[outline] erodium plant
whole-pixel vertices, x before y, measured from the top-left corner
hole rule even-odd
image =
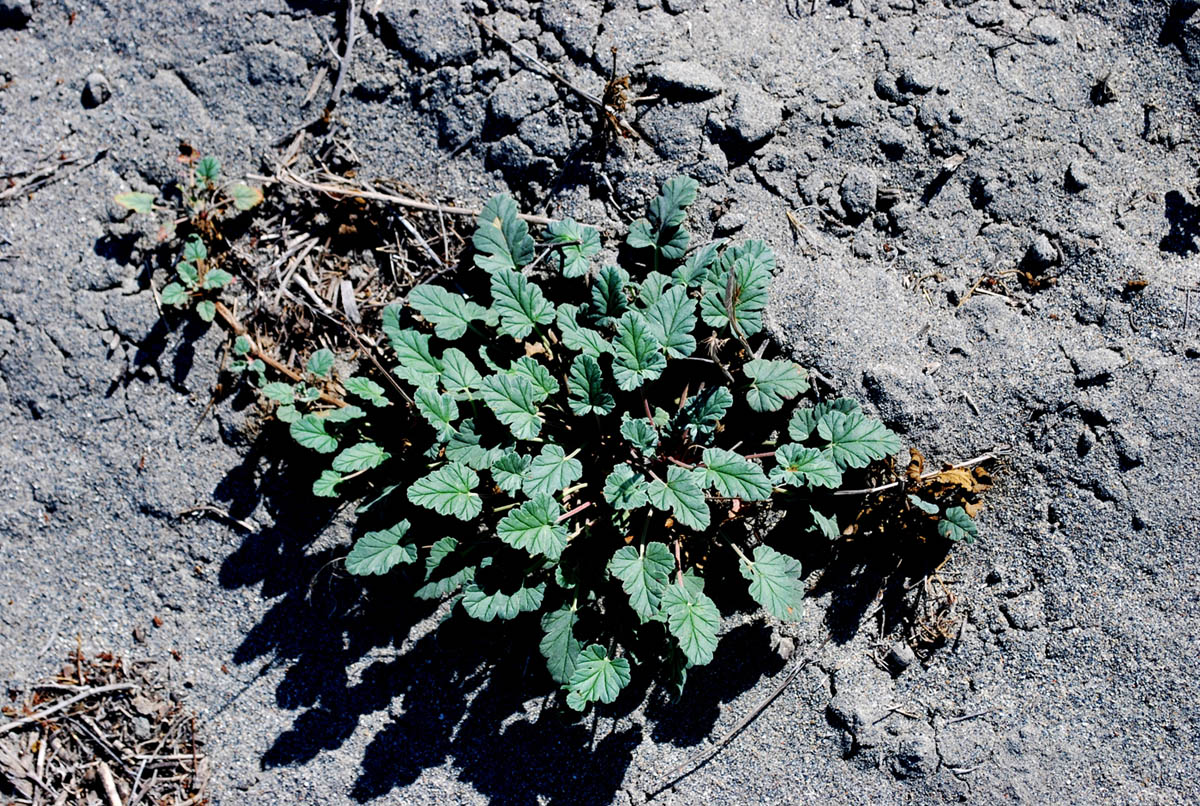
[[[481,622],[536,616],[544,633],[540,650],[572,709],[612,702],[629,681],[632,662],[655,665],[679,689],[690,667],[710,663],[717,647],[721,613],[705,590],[705,577],[738,569],[750,597],[777,620],[800,619],[805,591],[796,554],[803,541],[840,537],[830,494],[873,462],[893,456],[902,448],[898,436],[847,398],[800,403],[809,386],[803,367],[774,353],[762,321],[775,258],[764,242],[692,244],[685,218],[698,186],[682,176],[668,181],[626,239],[629,268],[592,265],[602,246],[597,230],[568,219],[548,226],[539,247],[510,197],[497,195],[483,208],[473,240],[475,272],[462,273],[452,283],[421,285],[383,311],[382,327],[396,360],[390,376],[333,378],[334,356],[325,349],[311,355],[306,382],[262,385],[299,444],[332,459],[312,488],[316,495],[372,498],[362,507],[392,526],[359,536],[345,561],[351,574],[418,574],[418,598],[445,599]],[[949,540],[971,539],[976,528],[964,509],[915,501]],[[783,511],[800,514],[804,529],[773,529]],[[326,405],[322,388],[361,405]]]

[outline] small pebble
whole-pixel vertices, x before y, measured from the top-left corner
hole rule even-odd
[[[107,79],[100,71],[93,71],[87,75],[82,95],[82,104],[88,108],[94,108],[106,102],[111,96],[111,89]]]
[[[1066,172],[1065,179],[1067,189],[1078,192],[1087,188],[1092,184],[1093,179],[1088,169],[1086,163],[1082,160],[1078,159],[1071,162]]]
[[[916,658],[915,654],[911,647],[906,642],[900,641],[892,645],[887,656],[888,663],[898,672],[905,670],[915,662]]]
[[[842,203],[847,213],[856,218],[860,219],[864,218],[872,212],[875,207],[878,185],[878,180],[876,174],[868,168],[860,166],[851,169],[841,183],[840,190]]]

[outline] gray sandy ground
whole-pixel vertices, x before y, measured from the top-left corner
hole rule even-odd
[[[815,659],[765,713],[710,763],[655,799],[664,803],[1062,802],[1188,803],[1200,799],[1200,559],[1196,502],[1200,489],[1200,301],[1198,264],[1196,22],[1187,3],[1027,0],[932,3],[919,0],[503,2],[365,0],[365,30],[339,113],[365,176],[402,176],[440,197],[474,204],[510,182],[526,204],[600,223],[637,211],[663,178],[685,170],[705,185],[692,222],[769,241],[782,264],[772,292],[771,329],[798,357],[871,405],[929,457],[959,459],[1010,446],[980,519],[981,541],[956,552],[947,571],[968,618],[956,641],[894,677],[871,662],[879,625],[858,621],[876,595],[870,583],[822,590],[797,628],[733,617],[714,665],[697,673],[682,704],[629,702],[576,727],[541,707],[549,686],[503,643],[432,632],[436,614],[320,570],[346,550],[347,525],[309,502],[305,472],[276,461],[278,442],[245,437],[246,401],[233,398],[202,419],[221,357],[221,333],[159,319],[145,240],[109,200],[115,193],[169,184],[180,139],[222,157],[233,171],[258,170],[269,143],[313,113],[299,106],[338,33],[341,3],[293,0],[145,4],[0,0],[0,175],[61,151],[99,160],[0,210],[0,677],[15,688],[47,672],[74,643],[162,660],[203,721],[221,803],[635,803],[732,726],[801,658]],[[650,142],[614,148],[603,166],[584,148],[595,115],[560,86],[536,77],[470,22],[475,14],[591,92],[602,89],[614,46],[638,93],[660,95],[630,110]],[[175,515],[207,503],[229,509],[253,530]],[[1006,282],[968,293],[979,278],[1017,269],[1056,284]],[[112,96],[99,101],[83,95],[89,73],[102,72]],[[773,632],[794,638],[797,650],[788,664],[769,648]]]

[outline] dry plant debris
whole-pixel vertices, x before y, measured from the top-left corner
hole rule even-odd
[[[20,699],[0,709],[6,721],[0,725],[0,799],[6,804],[113,806],[196,806],[207,802],[208,763],[196,734],[196,720],[169,691],[152,661],[126,662],[106,652],[89,659],[77,648],[54,679],[33,686]]]

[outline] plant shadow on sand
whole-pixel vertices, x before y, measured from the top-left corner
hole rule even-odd
[[[239,665],[268,659],[263,671],[279,665],[287,669],[275,692],[279,707],[297,713],[291,728],[277,737],[260,762],[264,768],[306,764],[323,752],[341,747],[369,715],[387,711],[386,725],[368,740],[351,797],[367,803],[415,782],[425,770],[451,763],[461,779],[495,802],[516,804],[608,802],[622,787],[635,751],[648,731],[652,740],[690,748],[713,734],[723,706],[783,669],[785,662],[772,647],[770,625],[759,619],[730,628],[723,636],[712,664],[691,670],[683,698],[675,701],[640,670],[618,701],[579,718],[559,698],[537,647],[542,635],[535,615],[483,624],[455,609],[453,615],[430,628],[438,605],[413,597],[421,574],[394,572],[386,578],[350,577],[339,565],[349,546],[316,547],[337,512],[308,491],[313,464],[280,428],[269,426],[254,440],[242,463],[228,474],[215,493],[236,518],[248,517],[261,499],[275,523],[245,536],[241,545],[223,561],[219,579],[226,589],[258,584],[271,607],[234,653]],[[773,531],[777,548],[787,547],[805,563],[805,575],[821,572],[815,593],[834,593],[824,620],[835,641],[850,641],[867,606],[903,586],[894,576],[895,555],[864,562],[862,549],[842,557],[788,516]],[[724,612],[757,611],[740,576],[710,574],[708,590]],[[890,596],[889,624],[905,617],[903,596]],[[384,528],[375,511],[360,519],[359,529]],[[937,565],[934,551],[919,567]]]

